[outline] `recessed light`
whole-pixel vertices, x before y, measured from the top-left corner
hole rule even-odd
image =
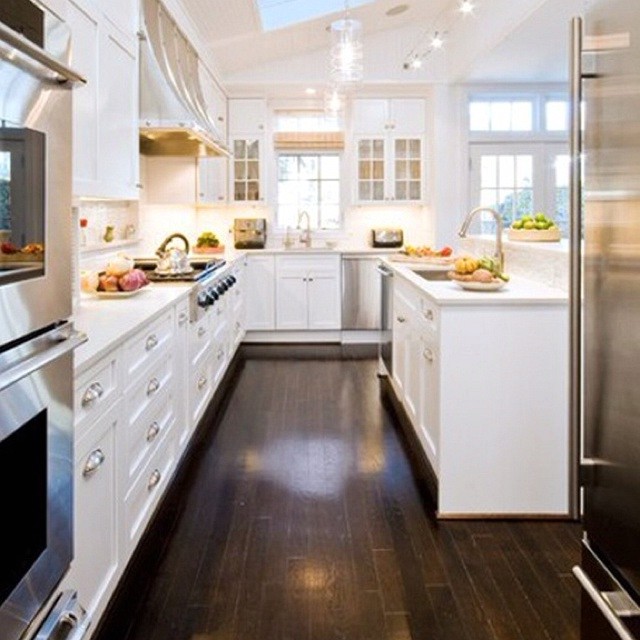
[[[305,89],[305,93],[308,95],[315,95],[316,93],[316,89],[311,87]]]
[[[409,9],[409,4],[399,4],[392,7],[386,11],[386,15],[391,17],[392,16],[396,16],[401,14],[405,12]]]

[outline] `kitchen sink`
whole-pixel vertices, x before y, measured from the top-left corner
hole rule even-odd
[[[450,280],[447,270],[438,270],[433,269],[429,270],[414,270],[414,273],[419,276],[426,280],[431,281],[446,281]]]

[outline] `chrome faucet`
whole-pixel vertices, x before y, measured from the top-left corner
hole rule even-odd
[[[458,232],[459,237],[466,237],[468,230],[473,218],[476,214],[484,211],[492,214],[496,221],[496,234],[494,258],[496,260],[500,274],[503,270],[504,264],[504,257],[502,245],[502,238],[504,225],[503,224],[502,218],[498,212],[491,208],[485,207],[477,207],[470,211],[465,218]]]
[[[306,219],[306,226],[301,234],[300,239],[300,243],[306,245],[307,249],[311,247],[311,236],[310,221],[310,217],[307,211],[300,211],[298,215],[297,226],[298,229],[301,229],[301,221],[304,216]]]

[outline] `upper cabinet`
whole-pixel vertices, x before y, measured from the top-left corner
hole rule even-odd
[[[85,75],[88,83],[73,90],[73,192],[75,196],[127,199],[137,199],[139,177],[138,118],[138,75],[137,42],[135,32],[137,21],[137,3],[123,0],[113,3],[103,1],[105,12],[87,0],[69,0],[66,15],[72,34],[72,65]],[[114,8],[125,4],[128,11],[121,15]]]
[[[135,40],[138,28],[139,10],[139,3],[135,0],[96,0],[97,7],[107,19],[121,31],[124,36]]]
[[[236,203],[263,203],[265,199],[265,170],[264,151],[265,153],[267,110],[266,101],[261,99],[234,99],[229,101],[229,139],[231,151],[233,155],[230,161],[230,201]]]
[[[425,175],[426,100],[418,98],[401,99],[355,99],[353,109],[353,125],[355,154],[355,201],[361,204],[398,202],[403,203],[422,203],[425,199],[426,184]]]

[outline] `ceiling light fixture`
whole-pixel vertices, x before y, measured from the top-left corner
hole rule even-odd
[[[432,39],[430,44],[433,49],[441,49],[444,45],[444,41],[441,35],[436,31]]]
[[[475,8],[474,3],[470,0],[462,0],[459,7],[459,11],[464,15],[468,15],[472,14]]]
[[[345,13],[344,17],[331,23],[330,28],[331,39],[330,60],[330,75],[333,82],[345,86],[353,86],[363,81],[363,58],[362,25],[360,21],[350,17],[348,0],[345,3]]]
[[[325,92],[324,101],[325,112],[331,115],[335,116],[344,108],[344,95],[338,86],[328,87]]]

